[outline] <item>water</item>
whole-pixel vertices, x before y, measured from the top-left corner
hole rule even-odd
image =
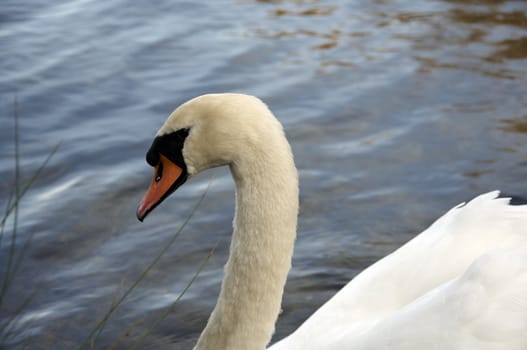
[[[301,205],[298,240],[275,340],[287,334],[362,269],[405,242],[453,205],[496,187],[508,193],[527,197],[527,5],[522,1],[484,1],[454,0],[418,2],[406,0],[351,1],[220,1],[203,3],[176,1],[79,1],[4,0],[0,8],[0,109],[3,121],[0,130],[0,200],[4,206],[13,184],[13,98],[18,97],[20,121],[20,153],[22,180],[26,182],[57,143],[61,146],[21,204],[17,247],[32,236],[25,258],[0,311],[1,320],[11,319],[28,296],[33,295],[7,342],[10,349],[74,349],[174,233],[208,185],[212,184],[203,203],[177,242],[110,319],[95,348],[125,348],[172,303],[216,243],[217,248],[200,277],[166,319],[161,322],[142,348],[161,349],[190,348],[203,328],[217,296],[228,251],[233,207],[233,186],[227,169],[218,169],[190,181],[141,224],[135,218],[135,210],[152,174],[143,157],[157,128],[179,103],[206,92],[238,91],[261,96],[285,125],[300,173]],[[5,270],[9,239],[3,238],[0,257]]]

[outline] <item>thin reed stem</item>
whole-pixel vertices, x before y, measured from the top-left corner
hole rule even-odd
[[[27,183],[23,187],[21,182],[20,159],[20,143],[19,120],[19,110],[18,99],[15,95],[13,103],[14,135],[14,172],[13,187],[9,194],[3,215],[0,221],[0,247],[5,244],[9,244],[7,256],[7,262],[2,262],[3,268],[2,284],[0,287],[0,311],[5,301],[5,297],[10,288],[28,249],[34,233],[31,233],[20,249],[17,254],[18,229],[19,215],[19,205],[20,201],[39,176],[44,168],[59,148],[60,143],[56,145]],[[16,324],[23,312],[36,294],[36,289],[18,306],[13,314],[0,325],[0,349],[3,349],[5,343],[16,331]],[[5,235],[6,221],[13,215],[13,224],[10,239]]]
[[[187,291],[194,283],[214,252],[218,245],[218,242],[216,242],[215,246],[210,250],[206,257],[202,262],[193,276],[182,291],[178,296],[175,301],[170,304],[164,311],[159,318],[155,320],[151,327],[146,330],[133,345],[132,350],[138,349],[140,345],[144,342],[145,338],[156,328],[158,324],[170,314],[173,310],[176,305],[183,296]],[[107,350],[112,350],[112,348]]]
[[[19,195],[15,197],[14,201],[7,207],[6,212],[0,222],[0,227],[3,227],[8,218],[12,212],[29,189],[40,175],[43,170],[60,147],[61,143],[59,142],[51,151],[47,156],[44,161],[33,175],[25,186],[23,186],[19,192]]]
[[[13,225],[6,267],[3,278],[2,286],[0,292],[0,305],[1,305],[6,292],[10,284],[12,270],[13,260],[15,256],[18,221],[18,202],[15,203]],[[20,176],[19,167],[19,141],[18,110],[18,100],[15,95],[14,102],[14,126],[15,152],[14,161],[15,173],[14,178],[15,198],[19,198],[19,180]]]
[[[36,290],[31,293],[17,309],[13,315],[10,320],[3,325],[0,330],[0,344],[3,344],[10,336],[13,332],[12,328],[14,327],[17,321],[24,310],[29,304],[36,294]]]
[[[10,206],[14,196],[14,192],[11,190],[7,201],[3,218],[7,218],[8,214],[8,210]],[[1,224],[3,225],[0,225],[0,249],[2,245],[2,240],[4,232],[5,225]]]
[[[137,286],[145,277],[148,273],[157,263],[175,241],[179,236],[201,204],[207,193],[210,186],[210,182],[209,184],[187,217],[172,237],[147,267],[143,271],[135,281],[117,301],[113,304],[102,318],[92,330],[84,339],[77,348],[77,350],[85,349],[89,342],[93,348],[94,347],[97,339],[102,332],[107,322],[110,317],[120,305]]]

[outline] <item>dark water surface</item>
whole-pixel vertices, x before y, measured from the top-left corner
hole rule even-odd
[[[143,157],[157,129],[178,103],[207,92],[237,91],[257,95],[267,103],[286,127],[301,176],[301,211],[297,245],[276,336],[277,340],[292,330],[359,271],[405,242],[453,205],[486,191],[497,189],[527,197],[527,5],[526,1],[412,0],[328,1],[93,1],[3,0],[0,6],[0,181],[0,204],[5,206],[13,184],[13,98],[19,96],[21,180],[26,182],[57,143],[62,145],[21,203],[17,241],[19,251],[30,236],[32,241],[0,310],[0,325],[13,317],[27,296],[34,295],[21,313],[6,343],[9,349],[74,349],[171,237],[211,181],[207,196],[183,234],[108,322],[94,349],[128,349],[134,338],[152,324],[176,298],[216,242],[218,246],[202,274],[177,305],[146,340],[143,349],[188,349],[195,342],[216,300],[227,255],[234,204],[232,179],[226,169],[218,169],[192,180],[155,211],[142,225],[135,219],[135,210],[152,174]],[[8,221],[0,250],[0,268],[6,269],[12,220]]]

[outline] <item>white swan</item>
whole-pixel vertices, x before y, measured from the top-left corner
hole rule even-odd
[[[362,272],[316,312],[294,333],[272,346],[272,350],[293,349],[317,349],[426,350],[434,349],[527,350],[527,206],[510,206],[508,199],[498,198],[498,192],[490,192],[453,208],[425,231],[399,249]],[[155,168],[154,178],[137,211],[140,220],[188,178],[210,167],[225,165],[230,167],[236,185],[236,209],[230,253],[218,302],[194,349],[205,350],[241,350],[264,349],[271,338],[279,312],[283,289],[290,266],[296,232],[298,205],[298,179],[291,151],[280,124],[266,106],[255,97],[237,94],[213,94],[199,97],[185,103],[175,110],[158,132],[147,156],[147,162]]]

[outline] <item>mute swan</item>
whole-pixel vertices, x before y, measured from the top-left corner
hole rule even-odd
[[[422,233],[400,248],[361,273],[318,310],[293,334],[270,347],[274,350],[293,349],[340,349],[403,350],[446,349],[527,350],[527,206],[511,206],[508,199],[498,197],[498,192],[491,192],[454,207]],[[208,168],[228,165],[234,178],[236,191],[236,208],[230,252],[218,301],[194,349],[201,350],[241,350],[264,349],[271,339],[279,312],[284,285],[290,267],[296,233],[298,206],[298,179],[290,147],[284,135],[283,128],[263,102],[254,97],[240,94],[212,94],[198,97],[183,104],[172,113],[158,132],[146,157],[148,163],[155,168],[153,179],[136,213],[140,221],[188,178]]]

